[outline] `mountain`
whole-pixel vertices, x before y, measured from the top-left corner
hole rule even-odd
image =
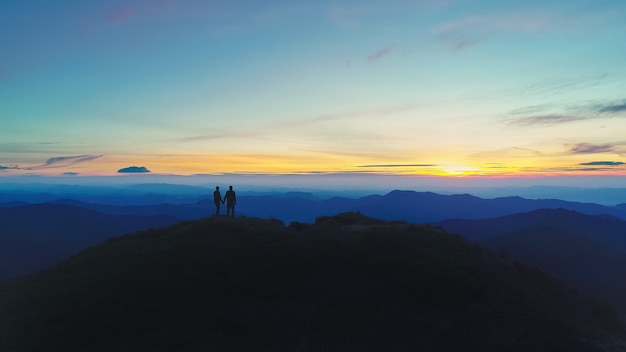
[[[477,220],[450,220],[434,223],[452,233],[456,233],[468,239],[475,241],[497,253],[501,253],[519,261],[536,266],[562,279],[574,284],[580,289],[615,305],[626,312],[626,221],[608,216],[590,216],[563,209],[544,209],[535,211],[497,218]]]
[[[211,193],[210,189],[204,187],[157,183],[124,185],[95,185],[49,184],[37,183],[29,184],[1,183],[0,188],[0,202],[21,201],[31,203],[51,202],[60,199],[72,199],[87,203],[93,203],[123,205],[144,205],[164,203],[178,204],[198,201],[200,197]]]
[[[357,211],[369,216],[387,220],[403,220],[414,223],[434,222],[452,218],[467,219],[478,219],[495,217],[547,208],[563,208],[590,215],[606,214],[626,220],[626,207],[612,207],[589,203],[570,202],[552,199],[532,200],[516,197],[485,199],[466,194],[454,195],[444,195],[428,192],[402,191],[393,191],[384,195],[372,195],[359,198],[334,197],[325,199],[316,198],[313,194],[302,192],[277,193],[272,195],[262,195],[255,193],[238,192],[236,214],[252,217],[277,218],[286,221],[313,222],[316,216],[332,215],[342,212]],[[123,189],[126,193],[99,195],[74,195],[70,194],[47,201],[62,204],[68,204],[111,214],[126,215],[168,215],[184,220],[197,219],[214,213],[215,209],[212,200],[201,187],[168,188],[167,185],[138,185]],[[170,193],[158,194],[159,189]],[[176,192],[183,192],[180,196]]]
[[[414,223],[434,222],[452,218],[471,219],[487,218],[507,215],[539,209],[550,208],[564,208],[591,215],[608,214],[619,218],[626,219],[626,210],[597,204],[570,202],[558,200],[531,200],[518,197],[507,197],[491,199],[485,199],[466,194],[458,195],[444,195],[428,192],[402,191],[393,191],[385,195],[372,195],[356,199],[342,198],[337,197],[323,200],[266,196],[254,197],[238,196],[237,211],[248,216],[269,217],[274,217],[289,221],[299,221],[310,222],[314,220],[312,214],[325,215],[330,215],[348,211],[357,211],[369,216],[387,220],[403,220]]]
[[[215,210],[213,203],[206,200],[202,200],[195,203],[183,204],[179,204],[163,203],[151,205],[114,205],[108,204],[86,203],[71,199],[60,199],[49,203],[56,204],[63,204],[92,210],[103,213],[119,215],[151,216],[160,215],[165,215],[174,217],[180,220],[186,220],[197,219],[209,215],[214,214]]]
[[[0,274],[0,281],[8,278],[33,272],[67,258],[87,246],[99,243],[107,238],[146,229],[150,227],[160,227],[172,224],[180,220],[169,216],[145,216],[113,215],[100,213],[79,207],[59,204],[45,204],[39,204],[0,208]]]
[[[12,280],[0,285],[0,350],[5,351],[270,351],[598,351],[622,347],[626,334],[623,323],[614,311],[591,300],[538,269],[502,259],[457,236],[450,235],[435,227],[374,220],[354,212],[318,218],[315,224],[293,223],[286,227],[280,221],[251,218],[205,218],[115,238],[82,251],[66,261],[35,276]]]

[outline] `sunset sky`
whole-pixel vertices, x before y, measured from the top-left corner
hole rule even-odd
[[[441,176],[488,176],[626,175],[626,0],[489,1],[473,0],[254,1],[244,0],[171,0],[107,1],[73,0],[37,1],[7,0],[0,2],[0,176],[35,175],[119,175],[120,171],[183,175],[233,173],[293,174],[356,173],[411,174]]]

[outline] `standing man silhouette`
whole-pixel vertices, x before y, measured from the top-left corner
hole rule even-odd
[[[231,185],[225,195],[224,199],[226,200],[227,208],[227,217],[230,213],[232,218],[233,216],[234,218],[234,209],[236,202],[236,195],[234,190],[233,192],[233,186]]]
[[[216,207],[216,217],[219,217],[220,209],[220,205],[224,203],[224,201],[221,196],[221,194],[219,190],[219,186],[216,186],[216,188],[213,194],[214,196],[214,203]]]

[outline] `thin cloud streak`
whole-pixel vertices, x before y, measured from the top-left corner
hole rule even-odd
[[[626,100],[623,101],[623,102],[615,104],[606,104],[603,106],[598,107],[597,111],[600,113],[607,113],[611,114],[616,113],[626,112]]]
[[[540,125],[541,126],[561,124],[585,120],[620,117],[626,117],[626,101],[617,103],[588,104],[580,106],[561,107],[564,110],[574,112],[571,114],[549,114],[535,115],[520,117],[515,117],[508,119],[509,123],[513,125],[524,126]],[[532,106],[525,108],[520,108],[509,112],[509,115],[520,115],[550,108],[550,106],[544,105],[542,106]]]
[[[99,159],[103,157],[103,155],[80,155],[78,156],[54,157],[49,159],[42,165],[26,168],[23,170],[38,170],[54,168],[58,168],[70,166]]]
[[[392,46],[390,45],[380,49],[367,57],[367,61],[371,63],[377,62],[378,61],[392,54]]]
[[[510,124],[523,126],[542,125],[542,126],[553,125],[562,123],[566,123],[588,119],[582,116],[568,115],[539,115],[537,116],[529,116],[510,120]]]
[[[18,170],[20,169],[19,166],[15,165],[6,166],[2,165],[0,165],[0,172],[4,172],[8,170]]]
[[[569,149],[568,154],[588,154],[609,153],[613,153],[620,154],[616,146],[610,144],[596,145],[588,143],[579,143],[572,145],[566,145]]]
[[[581,163],[578,165],[585,166],[618,166],[626,164],[624,162],[604,161],[594,161],[592,162]]]
[[[234,138],[248,138],[255,137],[260,135],[259,133],[247,132],[248,133],[242,132],[222,132],[218,133],[215,133],[203,135],[188,137],[180,139],[178,141],[187,142],[191,142],[202,141],[223,139]]]
[[[433,167],[438,166],[435,164],[373,164],[369,165],[359,165],[355,167],[362,168],[394,168],[415,167]]]
[[[454,51],[461,51],[477,45],[493,37],[502,33],[536,33],[554,31],[564,26],[559,20],[535,13],[511,15],[510,14],[496,15],[469,16],[446,22],[438,26],[435,30],[436,35],[439,41],[450,48]]]

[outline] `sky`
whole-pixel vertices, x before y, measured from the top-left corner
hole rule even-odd
[[[204,174],[391,175],[437,177],[517,178],[584,177],[591,184],[626,175],[626,2],[602,0],[500,1],[463,0],[261,1],[237,0],[70,0],[38,1],[4,0],[0,2],[0,176],[118,176],[123,174],[194,175]]]

